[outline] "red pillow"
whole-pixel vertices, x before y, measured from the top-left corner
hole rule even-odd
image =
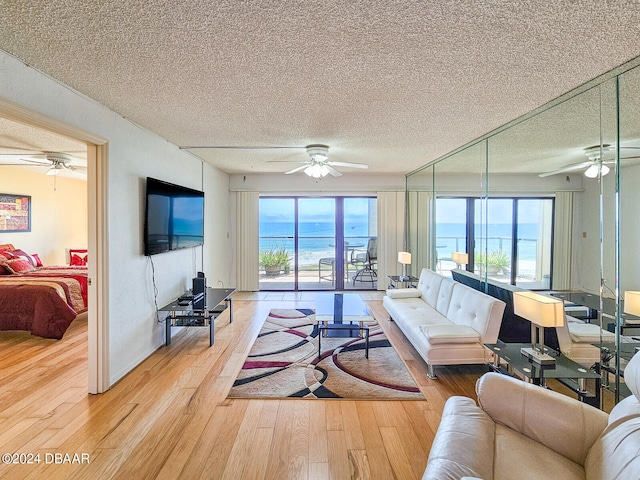
[[[8,253],[13,256],[11,257],[14,258],[21,258],[28,261],[31,265],[35,267],[36,263],[32,256],[20,249],[15,249],[10,251],[4,252],[4,254]]]
[[[28,261],[24,259],[20,258],[15,258],[6,261],[1,264],[12,273],[26,273],[31,272],[37,269]]]
[[[35,266],[38,267],[42,267],[43,265],[43,264],[38,254],[32,254],[31,256],[32,258],[35,262]]]
[[[73,266],[82,266],[87,265],[88,255],[81,256],[77,254],[71,254],[70,265]]]

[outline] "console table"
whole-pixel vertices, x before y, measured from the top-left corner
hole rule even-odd
[[[230,310],[230,324],[233,320],[233,300],[231,296],[237,289],[211,288],[208,287],[203,299],[193,299],[187,294],[184,295],[158,310],[169,312],[169,315],[166,320],[166,345],[171,345],[171,327],[203,327],[208,326],[210,330],[210,347],[214,342],[214,320],[228,307]]]

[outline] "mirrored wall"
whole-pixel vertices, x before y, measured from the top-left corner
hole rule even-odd
[[[417,276],[424,266],[449,277],[461,272],[476,279],[485,291],[495,284],[513,290],[534,290],[563,299],[567,308],[565,331],[558,332],[555,347],[579,363],[602,373],[602,398],[613,397],[613,404],[628,394],[622,374],[626,362],[640,344],[640,312],[634,312],[631,301],[624,302],[625,292],[640,291],[640,255],[636,252],[640,239],[640,85],[640,61],[636,59],[517,120],[407,175],[407,245],[413,255],[412,274]]]

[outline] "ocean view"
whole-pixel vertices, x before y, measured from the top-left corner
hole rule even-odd
[[[300,222],[298,246],[300,267],[317,265],[320,258],[335,256],[334,248],[335,226],[334,222]],[[284,248],[293,254],[294,248],[294,222],[260,222],[260,251]],[[466,251],[465,237],[466,233],[465,224],[455,223],[438,223],[437,228],[436,247],[438,258],[449,259],[453,251]],[[535,268],[538,232],[539,224],[519,224],[519,258],[521,271],[526,264],[532,272]],[[493,224],[488,227],[489,238],[487,248],[489,252],[503,251],[511,255],[511,226],[507,224]],[[376,232],[368,232],[368,222],[362,221],[345,224],[345,241],[349,243],[350,247],[365,251],[368,238],[376,236]],[[476,233],[482,232],[481,226],[476,224]]]

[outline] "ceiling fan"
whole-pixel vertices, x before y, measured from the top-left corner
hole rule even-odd
[[[316,179],[320,179],[330,174],[335,177],[343,175],[333,167],[345,167],[352,168],[367,169],[369,165],[357,163],[329,161],[328,146],[320,144],[313,144],[305,147],[309,158],[308,160],[304,160],[302,165],[284,173],[291,174],[302,171],[309,176]]]
[[[584,175],[589,178],[595,178],[599,176],[603,176],[609,173],[610,169],[609,165],[615,164],[615,159],[607,160],[603,158],[607,153],[613,151],[614,147],[609,144],[595,145],[584,148],[584,154],[588,160],[583,162],[567,165],[559,169],[539,174],[539,177],[543,177],[580,171],[584,169]],[[621,160],[627,160],[640,159],[640,156],[631,156],[627,157],[621,157]],[[619,147],[622,149],[640,149],[640,147]]]
[[[284,174],[291,174],[302,171],[309,176],[318,180],[330,174],[335,177],[343,175],[333,167],[343,167],[363,169],[367,169],[368,165],[360,163],[329,161],[328,151],[329,147],[323,144],[312,144],[305,147],[297,146],[182,146],[178,148],[185,150],[200,149],[259,150],[296,149],[305,149],[310,158],[302,161],[303,165],[288,171]],[[267,162],[287,163],[296,162],[299,160],[270,160]]]
[[[78,165],[75,157],[67,153],[61,152],[43,152],[34,154],[32,153],[21,155],[22,154],[6,153],[0,154],[18,158],[17,159],[21,163],[6,163],[2,162],[1,165],[12,165],[42,167],[48,167],[47,171],[43,174],[51,176],[70,174],[74,174],[86,176],[86,166]],[[22,158],[26,156],[31,158]]]

